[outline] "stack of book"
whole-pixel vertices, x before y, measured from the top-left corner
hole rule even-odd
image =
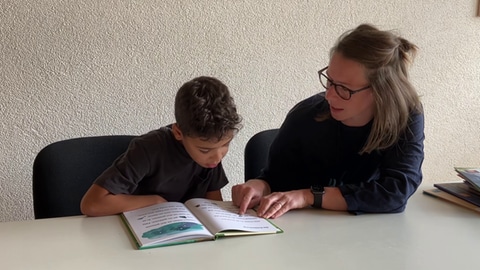
[[[454,167],[455,170],[463,181],[459,182],[438,183],[434,184],[434,188],[422,191],[426,194],[431,195],[470,209],[480,213],[480,168],[468,167]]]

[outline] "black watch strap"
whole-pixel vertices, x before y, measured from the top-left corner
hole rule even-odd
[[[316,208],[322,208],[322,202],[325,191],[323,186],[311,186],[311,191],[314,197],[314,201],[312,206]]]

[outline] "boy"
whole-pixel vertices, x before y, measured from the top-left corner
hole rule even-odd
[[[220,81],[211,77],[198,77],[186,83],[178,90],[175,100],[175,113],[176,123],[153,131],[133,139],[125,153],[120,156],[117,160],[98,177],[86,193],[81,202],[81,210],[83,214],[90,216],[99,216],[115,214],[167,201],[178,201],[183,202],[191,198],[200,197],[216,200],[222,200],[221,190],[228,182],[221,161],[228,151],[230,142],[240,129],[241,117],[237,114],[236,107],[227,87]]]

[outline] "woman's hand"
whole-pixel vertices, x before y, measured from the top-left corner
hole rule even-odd
[[[297,190],[285,192],[276,192],[261,198],[259,208],[258,206],[257,212],[258,216],[265,218],[276,218],[282,215],[291,209],[302,208],[309,206],[311,201],[313,200],[313,196],[309,189],[303,189],[301,190]]]

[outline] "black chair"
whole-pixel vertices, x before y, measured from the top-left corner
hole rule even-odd
[[[134,136],[124,135],[112,136],[82,137],[60,141],[51,144],[42,149],[35,158],[33,166],[33,202],[35,219],[58,217],[66,216],[81,215],[80,206],[80,202],[83,196],[96,178],[119,156],[126,150],[131,140]]]
[[[269,129],[257,133],[249,139],[245,147],[244,152],[244,173],[245,181],[252,179],[258,176],[265,165],[267,164],[268,158],[269,149],[279,130],[280,129]]]

